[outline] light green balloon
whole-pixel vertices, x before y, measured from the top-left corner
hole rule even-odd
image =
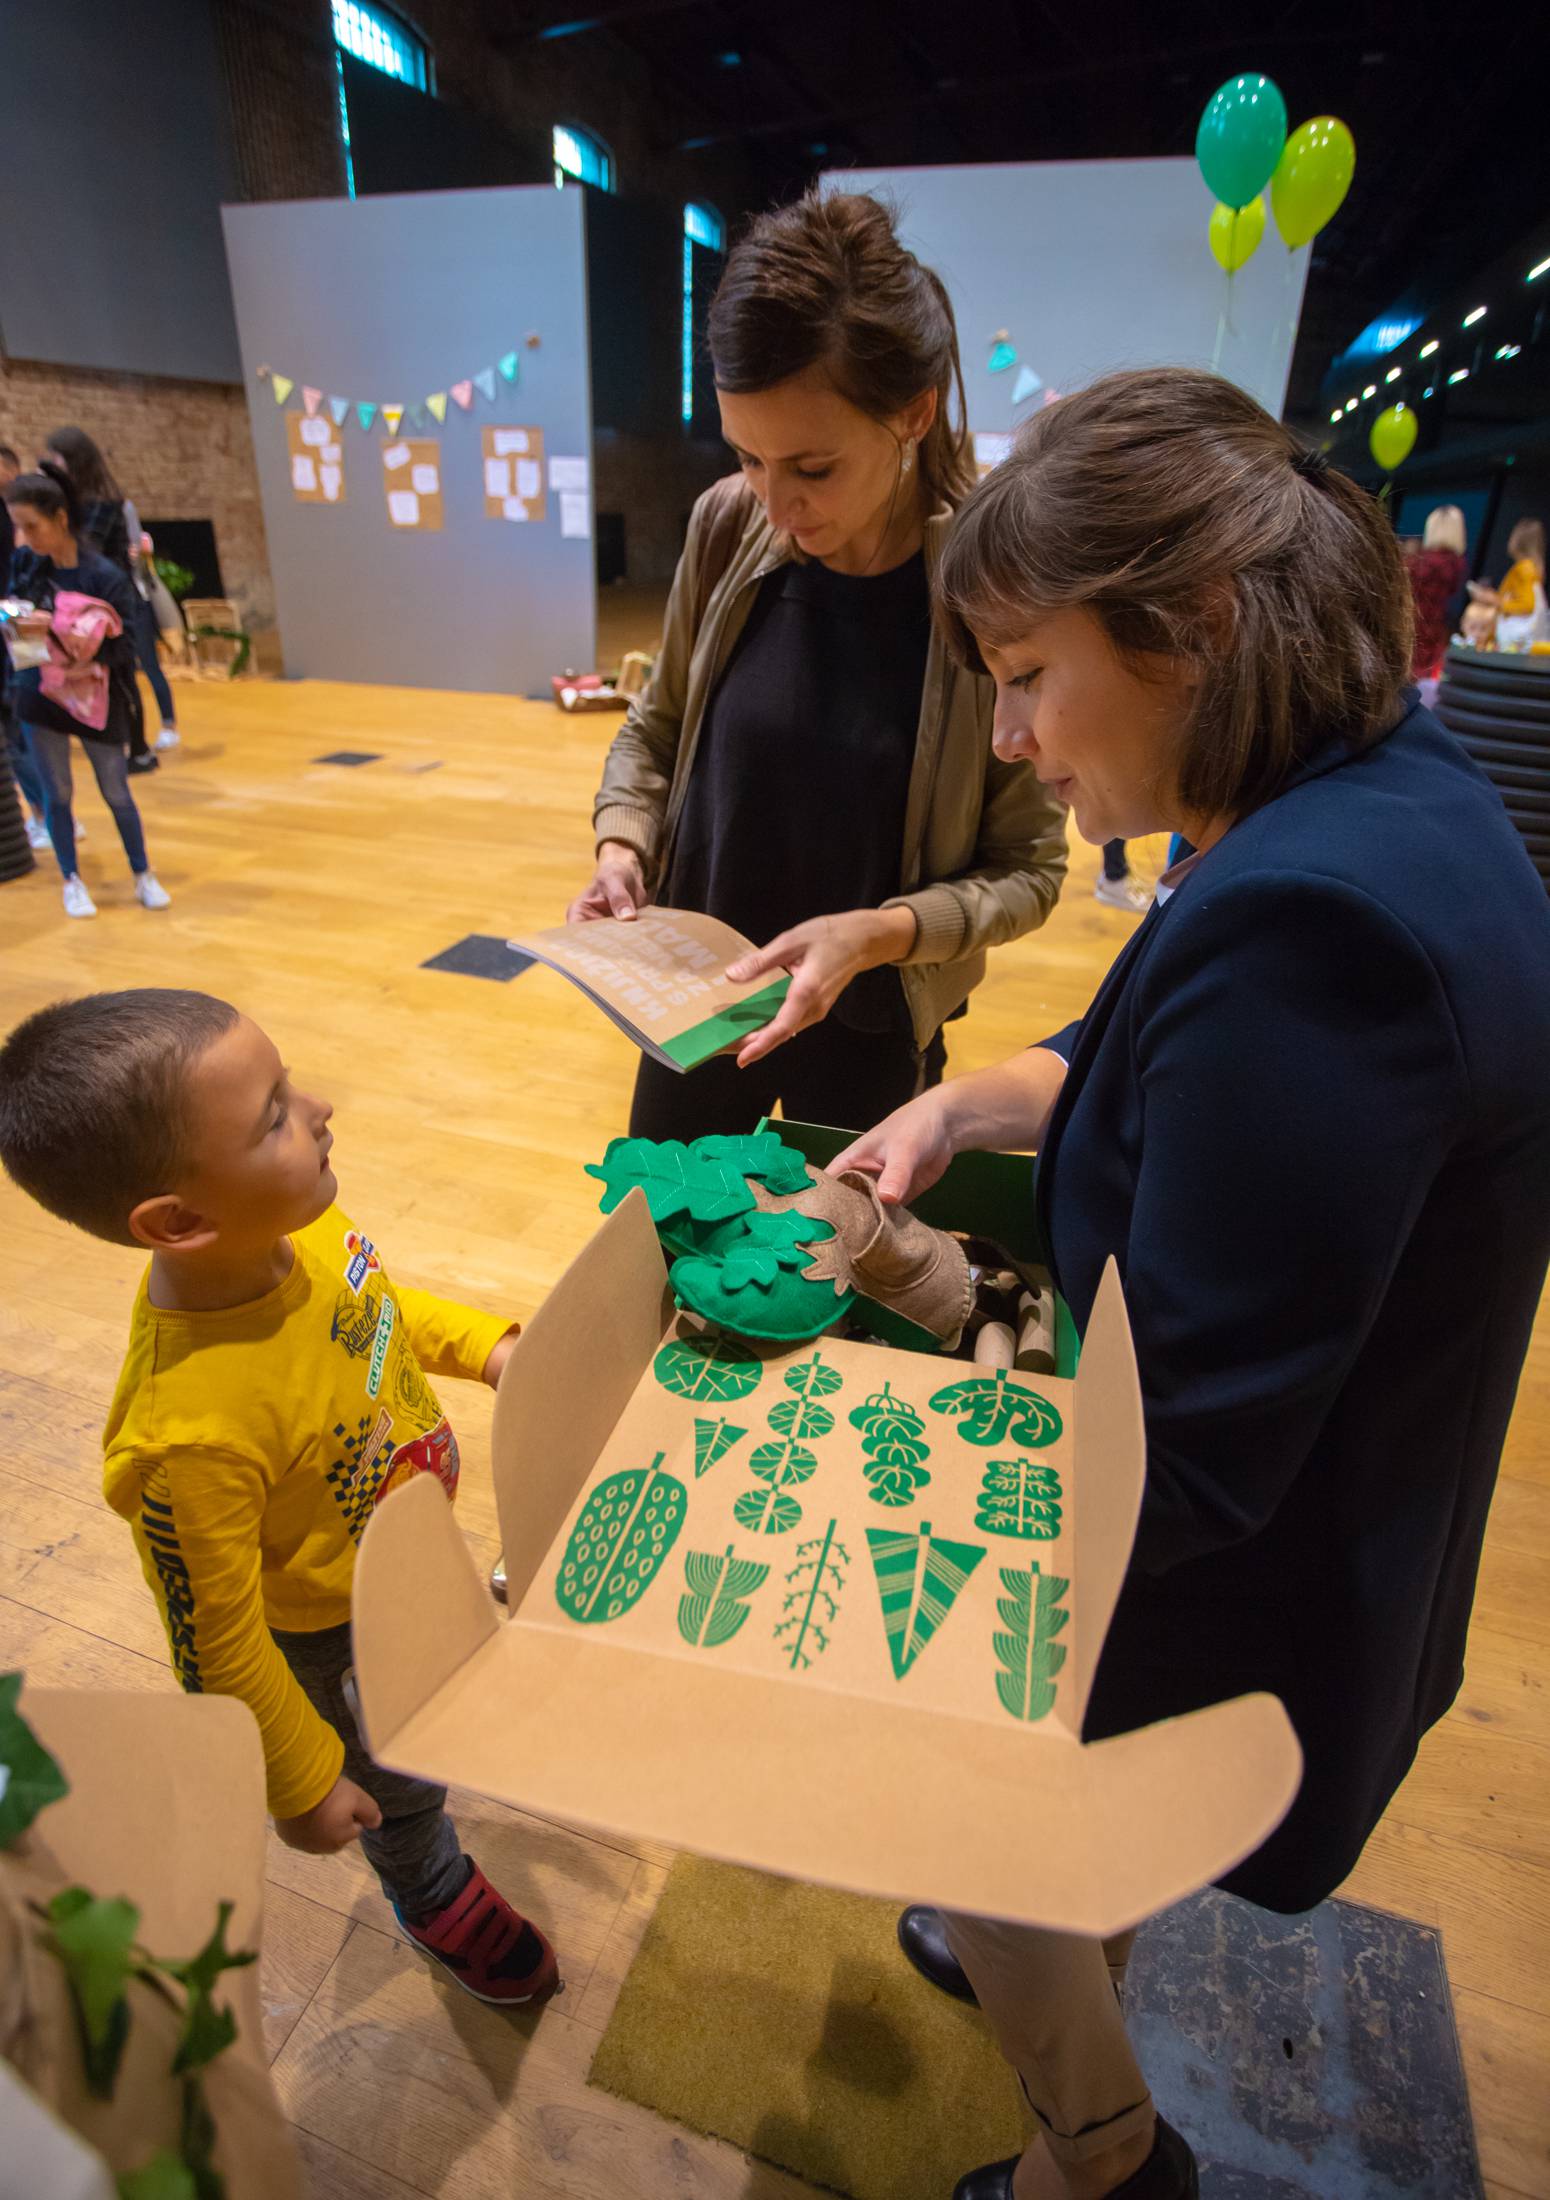
[[[1413,409],[1401,401],[1390,406],[1377,416],[1370,431],[1369,444],[1374,459],[1387,471],[1392,472],[1407,458],[1414,446],[1418,435],[1418,419]]]
[[[1322,115],[1303,124],[1289,136],[1270,183],[1272,208],[1278,229],[1290,250],[1309,242],[1333,216],[1343,202],[1355,172],[1355,142],[1347,125],[1335,118]]]
[[[1258,248],[1266,225],[1266,212],[1263,196],[1259,195],[1237,210],[1219,201],[1213,210],[1208,225],[1208,240],[1212,254],[1226,273],[1231,274],[1243,267]]]

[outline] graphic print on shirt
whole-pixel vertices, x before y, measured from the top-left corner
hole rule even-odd
[[[368,1274],[380,1271],[381,1261],[371,1240],[353,1229],[344,1232],[344,1243],[347,1259],[345,1278],[351,1292],[358,1295]]]
[[[185,1692],[202,1693],[202,1682],[194,1626],[194,1597],[188,1570],[182,1555],[171,1505],[147,1492],[142,1494],[141,1525],[160,1585],[173,1668]]]
[[[342,1292],[337,1300],[330,1333],[332,1341],[340,1343],[351,1359],[365,1359],[371,1355],[381,1314],[381,1299],[376,1293],[368,1293],[363,1299],[351,1292]]]

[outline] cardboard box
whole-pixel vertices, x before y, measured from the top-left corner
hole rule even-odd
[[[20,2020],[0,2044],[30,2088],[119,2173],[140,2169],[158,2148],[177,2144],[183,2089],[171,2071],[181,2012],[145,1986],[130,1985],[132,2022],[112,2101],[97,2100],[86,2087],[76,2023],[60,1962],[39,1945],[29,1906],[75,1883],[102,1897],[126,1896],[142,1913],[137,1939],[160,1958],[192,1957],[210,1937],[222,1899],[234,1903],[226,1944],[235,1951],[259,1948],[266,1841],[263,1756],[256,1722],[244,1704],[226,1697],[26,1687],[19,1708],[71,1783],[68,1795],[47,1807],[0,1859],[0,1915],[18,1921],[9,2015]],[[214,1994],[237,2018],[237,2038],[205,2071],[205,2091],[217,2133],[216,2160],[232,2200],[301,2200],[301,2168],[267,2069],[258,1966],[223,1973]]]
[[[1004,1375],[867,1342],[685,1353],[654,1226],[638,1192],[605,1221],[536,1315],[507,1363],[494,1418],[494,1472],[509,1583],[509,1618],[492,1603],[442,1493],[423,1477],[383,1504],[361,1544],[354,1600],[356,1670],[372,1751],[385,1764],[589,1828],[651,1838],[744,1865],[869,1893],[1104,1935],[1131,1925],[1231,1868],[1275,1827],[1297,1789],[1301,1754],[1281,1704],[1256,1694],[1091,1746],[1079,1741],[1083,1712],[1133,1537],[1145,1465],[1141,1400],[1117,1270],[1106,1273],[1074,1378]],[[990,1171],[955,1164],[930,1202],[934,1214],[1013,1171],[1032,1230],[1026,1160]]]

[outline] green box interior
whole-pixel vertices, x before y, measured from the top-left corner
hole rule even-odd
[[[1034,1208],[1032,1156],[971,1151],[955,1158],[936,1186],[912,1203],[912,1211],[932,1227],[957,1230],[993,1239],[1018,1261],[1047,1267],[1048,1257]],[[768,1118],[760,1127],[776,1131],[785,1142],[797,1148],[814,1167],[824,1168],[860,1134],[849,1130]],[[882,1341],[905,1348],[934,1351],[938,1348],[919,1329],[862,1300],[857,1308]],[[1056,1294],[1056,1374],[1070,1379],[1075,1373],[1080,1344],[1069,1309]]]

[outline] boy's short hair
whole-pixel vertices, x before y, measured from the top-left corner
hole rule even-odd
[[[192,990],[146,988],[96,994],[44,1008],[17,1026],[0,1050],[0,1160],[13,1180],[49,1212],[107,1241],[133,1245],[128,1216],[140,1201],[172,1189],[186,1163],[186,1083],[192,1062],[239,1019],[229,1003]]]

